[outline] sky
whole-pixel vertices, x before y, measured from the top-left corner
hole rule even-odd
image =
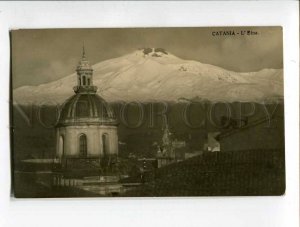
[[[95,64],[104,60],[121,56],[145,47],[160,47],[182,59],[199,61],[203,63],[219,66],[228,70],[240,72],[251,72],[258,71],[264,68],[283,68],[283,58],[282,27],[211,27],[209,28],[130,28],[70,29],[30,29],[14,30],[11,32],[12,68],[12,86],[15,88],[26,85],[36,85],[53,81],[69,75],[75,72],[76,66],[81,56],[83,42],[84,43],[87,57],[91,64]],[[234,31],[236,35],[212,35],[223,31]],[[241,31],[249,30],[257,33],[257,35],[241,35]]]

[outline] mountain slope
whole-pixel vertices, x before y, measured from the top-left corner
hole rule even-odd
[[[143,50],[138,50],[130,54],[101,62],[92,66],[94,70],[94,85],[98,86],[98,93],[108,101],[153,101],[157,100],[172,101],[177,101],[181,98],[190,99],[197,97],[201,99],[206,99],[214,101],[253,101],[260,102],[266,100],[279,98],[283,96],[283,69],[264,69],[258,72],[240,73],[229,71],[216,66],[201,63],[196,61],[184,60],[164,51],[158,51],[154,49],[146,52]],[[17,103],[33,103],[37,104],[46,103],[51,104],[64,102],[64,100],[73,94],[72,87],[76,85],[76,77],[75,73],[56,81],[36,86],[25,86],[17,88],[13,91],[14,99]]]

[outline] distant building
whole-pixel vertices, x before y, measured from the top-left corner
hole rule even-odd
[[[159,168],[166,165],[183,160],[184,160],[184,151],[180,153],[180,150],[185,148],[186,146],[186,142],[184,141],[180,141],[176,139],[174,139],[172,134],[169,130],[169,128],[167,124],[165,125],[163,136],[161,145],[158,146],[158,149],[156,157],[157,159],[157,167]]]
[[[221,133],[219,132],[211,132],[207,134],[207,143],[204,144],[204,151],[213,152],[221,151],[220,150],[220,144],[218,140],[215,138]]]
[[[188,159],[193,157],[198,156],[203,154],[203,151],[202,150],[198,150],[198,151],[189,152],[185,152],[184,157],[184,159]]]
[[[67,165],[79,159],[80,163],[85,166],[98,166],[103,167],[115,160],[118,154],[118,141],[117,122],[112,110],[103,98],[96,94],[97,90],[97,87],[93,85],[93,70],[89,64],[89,62],[86,58],[84,48],[83,49],[82,57],[76,69],[77,75],[77,86],[74,87],[75,94],[68,99],[63,105],[60,114],[59,122],[56,126],[56,155],[60,163],[62,163],[62,167],[67,167]],[[73,165],[74,169],[80,167],[79,163]]]

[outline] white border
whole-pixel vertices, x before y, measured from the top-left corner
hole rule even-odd
[[[298,2],[285,1],[279,2],[225,2],[219,2],[0,2],[0,82],[1,86],[0,93],[1,118],[0,125],[1,152],[0,157],[0,226],[78,226],[138,226],[231,226],[268,227],[272,226],[289,227],[298,227],[299,177],[299,78],[299,44],[299,27]],[[9,198],[10,188],[9,119],[8,109],[9,59],[9,41],[8,30],[14,28],[59,28],[82,27],[136,27],[225,26],[247,26],[263,26],[278,25],[283,26],[284,36],[284,55],[286,138],[286,164],[287,186],[286,195],[279,197],[210,197],[188,198],[138,198],[116,199],[91,199],[15,200]]]

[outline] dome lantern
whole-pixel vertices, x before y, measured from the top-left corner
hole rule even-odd
[[[85,48],[83,44],[82,53],[82,57],[78,64],[76,69],[77,75],[77,86],[76,86],[73,88],[75,93],[96,93],[97,89],[97,86],[93,86],[93,70],[89,63],[89,62],[86,58]]]

